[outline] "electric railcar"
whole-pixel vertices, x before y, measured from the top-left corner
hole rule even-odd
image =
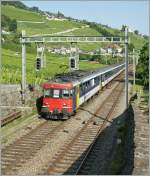
[[[96,71],[83,71],[79,70],[69,73],[57,76],[55,79],[50,81],[43,84],[43,95],[41,103],[40,111],[39,112],[42,117],[53,119],[66,119],[73,115],[80,106],[95,94],[99,91],[115,77],[121,73],[124,70],[125,64],[118,64],[120,65],[110,66],[106,67]]]

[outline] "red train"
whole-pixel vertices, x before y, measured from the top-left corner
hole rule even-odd
[[[120,73],[120,72],[124,70],[124,68],[125,64],[119,64],[121,65],[109,66],[96,71],[80,71],[82,70],[75,71],[70,73],[57,76],[55,79],[43,84],[43,96],[41,100],[40,101],[40,107],[38,104],[38,111],[40,115],[46,118],[55,119],[65,119],[69,117],[74,114],[81,104],[82,104],[95,94],[104,86]]]

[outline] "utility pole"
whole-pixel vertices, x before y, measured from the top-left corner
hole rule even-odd
[[[125,100],[126,106],[126,110],[128,107],[128,28],[126,25],[125,30],[125,98],[126,96]]]
[[[25,96],[26,82],[26,51],[25,38],[24,38],[26,34],[25,35],[25,31],[22,30],[22,104],[25,104]]]
[[[133,48],[133,84],[135,87],[135,63],[136,65],[135,60],[135,50]]]

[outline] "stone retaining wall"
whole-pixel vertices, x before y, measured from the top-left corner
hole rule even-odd
[[[134,153],[134,164],[133,175],[150,175],[148,174],[149,164],[149,129],[148,116],[143,114],[141,110],[134,104],[133,103],[134,115],[135,124],[134,141],[134,148],[135,146]]]
[[[41,88],[37,86],[38,87],[35,87],[34,91],[30,91],[27,87],[25,97],[26,101],[24,106],[22,103],[22,102],[21,85],[1,85],[1,89],[0,94],[1,100],[0,104],[1,106],[1,117],[6,116],[11,113],[15,111],[21,110],[26,112],[26,114],[29,110],[31,113],[33,106],[35,109],[36,98],[40,96],[41,94]]]

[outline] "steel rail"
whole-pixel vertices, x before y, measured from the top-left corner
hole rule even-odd
[[[18,112],[14,112],[10,114],[1,120],[1,125],[2,127],[6,125],[16,119],[22,116],[22,115],[21,111],[16,111]]]

